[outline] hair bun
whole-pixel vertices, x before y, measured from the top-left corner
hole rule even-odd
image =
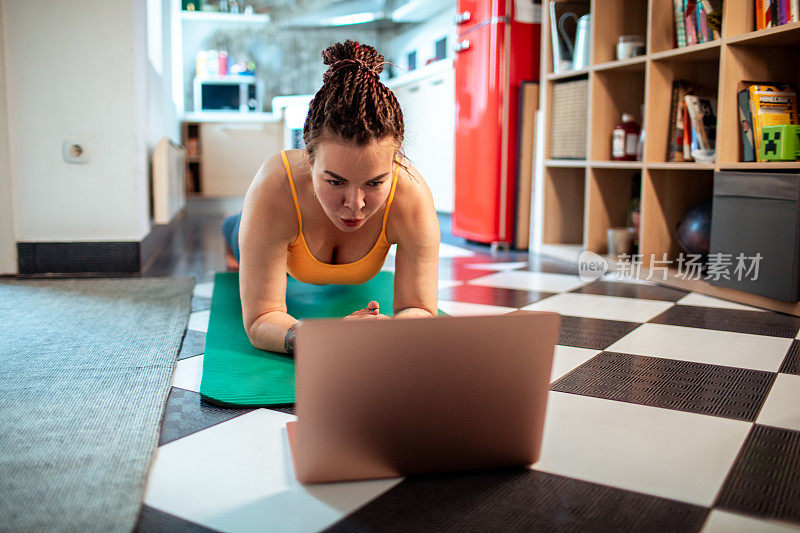
[[[377,78],[383,70],[384,57],[378,53],[374,47],[360,43],[356,41],[347,40],[343,43],[335,43],[322,52],[323,62],[330,67],[323,76],[323,81],[327,82],[335,72],[348,68],[363,68],[372,74]]]

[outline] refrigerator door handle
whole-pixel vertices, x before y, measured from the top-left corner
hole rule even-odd
[[[511,16],[494,16],[479,23],[467,29],[460,33],[462,37],[486,25],[491,24],[500,24],[507,23],[511,22]]]
[[[468,39],[464,39],[456,44],[455,48],[455,52],[458,53],[463,52],[469,49],[470,47],[470,42]]]
[[[465,23],[471,20],[471,15],[470,11],[465,11],[461,13],[458,13],[454,18],[454,24],[458,25],[461,24]]]

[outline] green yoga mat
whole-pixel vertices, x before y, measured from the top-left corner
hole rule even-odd
[[[239,291],[238,273],[216,273],[205,347],[200,394],[204,400],[219,405],[237,407],[259,407],[294,403],[295,399],[294,360],[283,353],[275,353],[258,350],[252,346],[244,330]],[[366,306],[370,300],[377,300],[382,310],[391,310],[393,301],[393,273],[380,271],[373,279],[362,285],[317,285],[301,283],[292,278],[287,278],[287,312],[297,319],[318,318],[340,318]]]

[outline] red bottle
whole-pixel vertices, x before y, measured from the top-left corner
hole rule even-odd
[[[625,113],[622,116],[622,122],[613,130],[612,137],[612,159],[620,161],[635,161],[637,158],[637,148],[640,131],[640,127],[634,120],[633,114]]]
[[[228,54],[224,51],[220,51],[218,55],[218,76],[228,76]]]

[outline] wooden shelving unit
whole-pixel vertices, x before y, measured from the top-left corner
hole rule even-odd
[[[182,122],[182,144],[186,151],[185,163],[186,165],[186,192],[188,196],[198,195],[200,191],[201,178],[200,127],[200,123]]]
[[[544,112],[540,152],[545,155],[539,165],[543,209],[539,253],[576,258],[585,249],[602,255],[607,253],[606,229],[626,225],[633,186],[638,182],[640,193],[640,250],[644,257],[675,259],[680,250],[673,233],[678,222],[691,207],[712,196],[714,170],[753,170],[760,171],[800,169],[800,163],[742,163],[736,101],[737,82],[744,80],[790,81],[800,88],[800,69],[796,68],[800,49],[800,22],[753,32],[753,0],[729,0],[725,2],[721,39],[710,42],[675,49],[672,2],[661,0],[591,0],[592,26],[592,59],[590,67],[579,71],[553,74],[549,0],[543,3],[540,109]],[[717,96],[717,162],[711,164],[666,162],[672,81],[680,77]],[[589,81],[588,100],[587,159],[561,160],[552,158],[549,139],[552,120],[551,97],[555,84],[582,78]],[[624,111],[633,114],[645,130],[644,161],[620,162],[610,160],[611,133]],[[645,35],[647,55],[619,61],[614,58],[617,38],[624,33]]]

